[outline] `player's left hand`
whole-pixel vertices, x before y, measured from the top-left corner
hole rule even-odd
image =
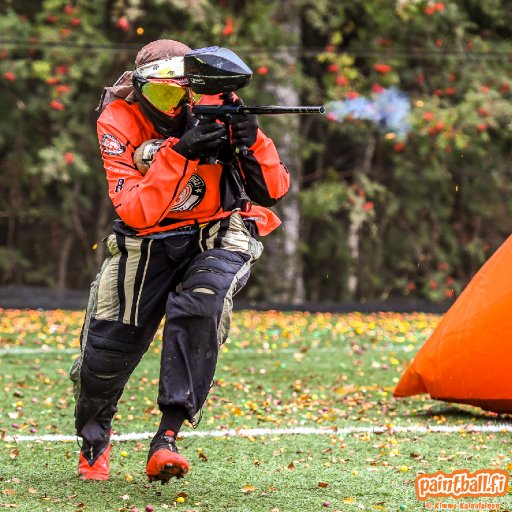
[[[256,142],[258,127],[257,115],[249,115],[237,114],[232,116],[229,123],[231,128],[230,132],[231,136],[231,143],[238,148],[250,148]],[[243,105],[243,102],[241,98],[235,98],[232,92],[224,97],[224,102],[237,105]]]

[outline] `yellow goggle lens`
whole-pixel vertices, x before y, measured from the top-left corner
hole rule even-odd
[[[147,82],[142,86],[141,91],[144,97],[154,106],[158,109],[165,112],[177,107],[180,102],[187,93],[186,89],[176,84],[157,83],[153,82]]]
[[[190,92],[186,88],[174,83],[151,82],[147,82],[140,88],[143,95],[154,107],[163,112],[168,112],[178,107],[180,103]],[[200,99],[201,95],[192,93],[191,101],[195,102]]]

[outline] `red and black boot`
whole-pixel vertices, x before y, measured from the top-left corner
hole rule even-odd
[[[109,457],[110,459],[111,445],[110,440],[112,433],[109,422],[99,422],[95,420],[90,420],[81,431],[81,436],[83,440],[79,456],[78,471],[79,477],[84,480],[108,480],[110,471]]]
[[[89,443],[84,440],[79,456],[78,473],[80,478],[84,480],[106,480],[109,478],[110,468],[109,459],[111,450],[111,446],[110,442],[103,446],[95,446]]]
[[[176,440],[174,431],[170,430],[166,430],[162,434],[155,436],[151,442],[146,469],[146,473],[150,482],[155,481],[161,481],[162,484],[166,483],[172,478],[183,478],[189,469],[190,465],[187,459],[178,453],[178,449],[176,446]]]

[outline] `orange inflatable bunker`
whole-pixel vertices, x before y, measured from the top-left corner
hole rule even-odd
[[[498,249],[473,278],[460,296],[448,311],[432,334],[419,351],[399,382],[394,392],[394,397],[404,397],[428,392],[433,399],[473,405],[489,411],[512,414],[512,235]]]

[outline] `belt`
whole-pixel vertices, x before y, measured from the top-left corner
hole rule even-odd
[[[171,230],[157,233],[153,234],[145,235],[144,238],[153,239],[161,239],[165,238],[178,236],[193,235],[199,232],[199,226],[183,226],[185,227],[178,228]]]

